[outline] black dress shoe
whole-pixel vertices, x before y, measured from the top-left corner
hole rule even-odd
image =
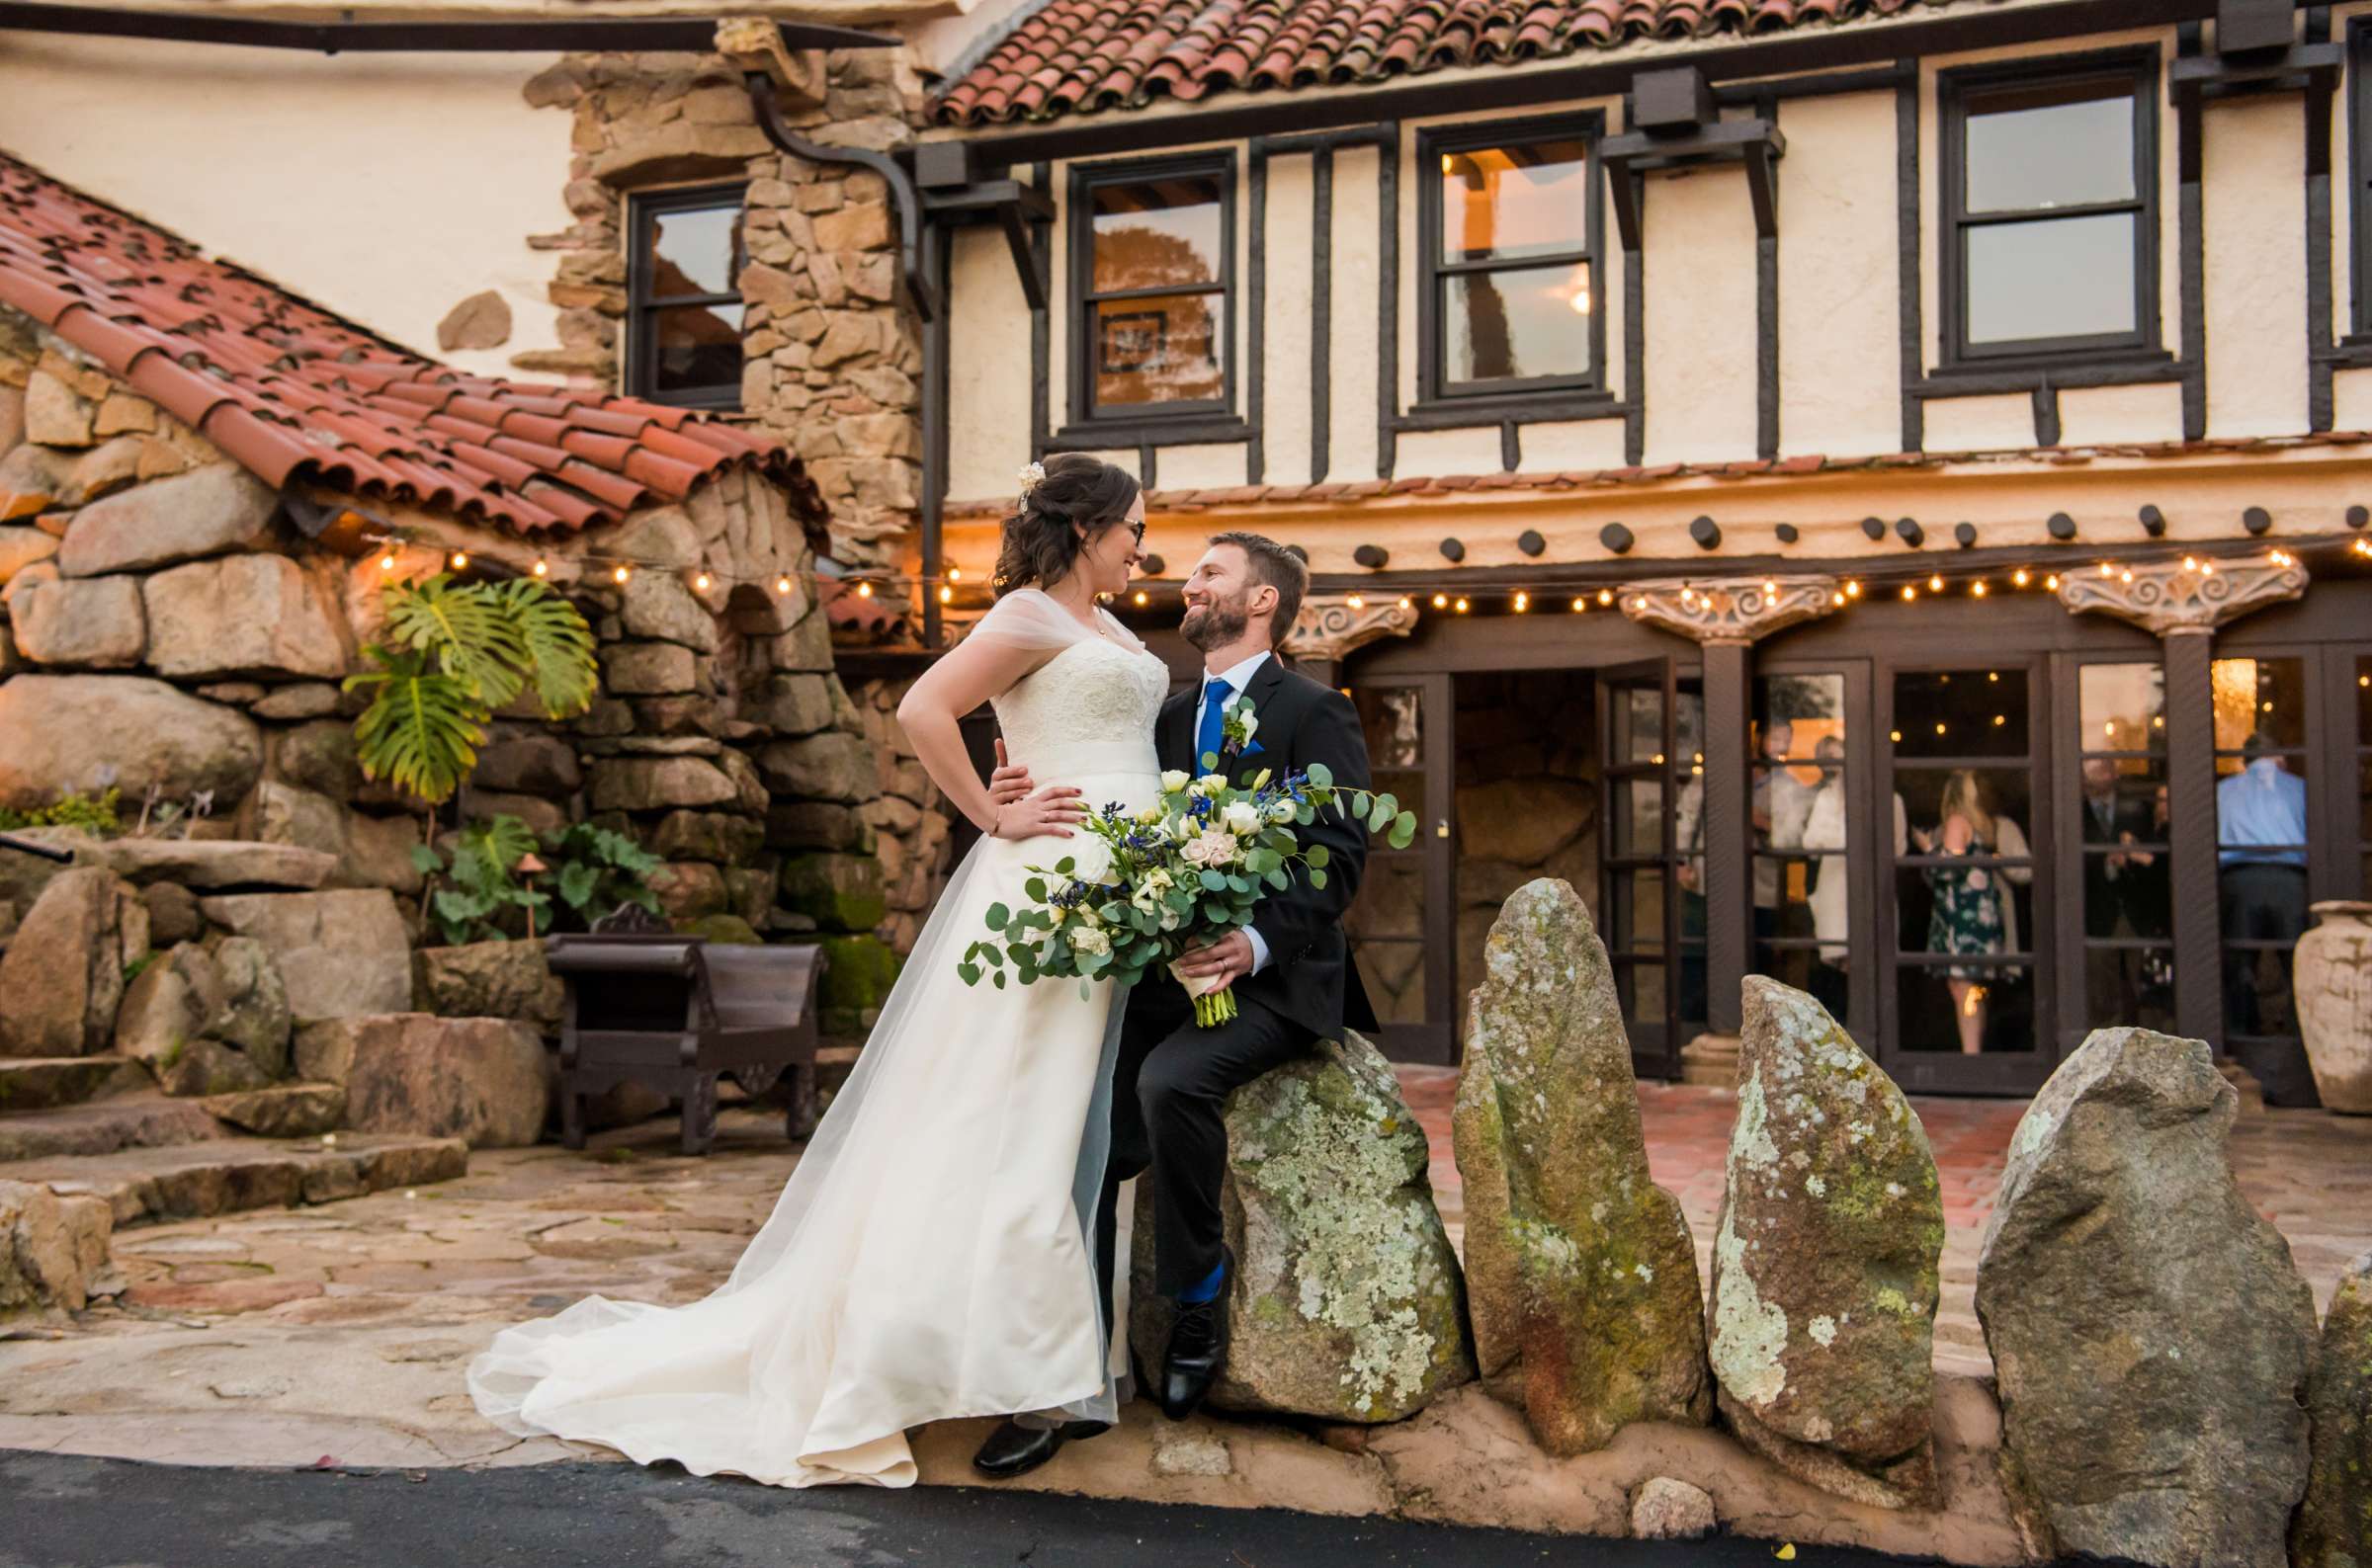
[[[1228,1301],[1236,1265],[1231,1253],[1223,1247],[1224,1269],[1220,1287],[1209,1301],[1197,1303],[1180,1302],[1163,1366],[1160,1394],[1161,1409],[1172,1420],[1183,1420],[1201,1404],[1224,1363],[1228,1340]]]
[[[1064,1442],[1095,1437],[1109,1430],[1108,1423],[1089,1421],[1068,1421],[1056,1428],[1027,1427],[1007,1418],[987,1438],[973,1459],[974,1469],[994,1479],[1007,1479],[1026,1473],[1053,1458]]]

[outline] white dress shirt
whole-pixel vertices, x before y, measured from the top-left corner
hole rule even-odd
[[[1215,679],[1226,682],[1229,690],[1226,701],[1231,701],[1245,691],[1254,675],[1272,654],[1263,651],[1237,663],[1226,671],[1214,672],[1206,671],[1201,678],[1202,695],[1197,701],[1190,736],[1200,736],[1210,697],[1209,682]],[[1249,941],[1252,954],[1251,973],[1257,973],[1268,964],[1269,954],[1266,943],[1255,929],[1247,926],[1242,928]],[[1200,758],[1196,757],[1191,772],[1200,770]]]

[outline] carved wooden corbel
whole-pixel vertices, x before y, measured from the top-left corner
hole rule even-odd
[[[2295,559],[2284,555],[2279,560],[2163,562],[2138,564],[2101,575],[2090,572],[2064,575],[2057,596],[2070,613],[2092,612],[2115,616],[2161,637],[2175,632],[2209,632],[2257,610],[2302,597],[2309,583],[2308,573]]]
[[[1361,596],[1331,595],[1306,598],[1294,624],[1281,644],[1281,651],[1296,661],[1337,664],[1354,650],[1389,636],[1405,636],[1413,629],[1417,619],[1415,610],[1395,598],[1366,599]]]
[[[1706,583],[1674,579],[1630,584],[1619,590],[1618,604],[1628,619],[1680,634],[1700,643],[1750,644],[1793,625],[1831,614],[1840,600],[1835,579],[1823,576],[1792,576],[1780,578],[1722,580]]]

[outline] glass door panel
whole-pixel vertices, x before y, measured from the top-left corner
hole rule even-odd
[[[1895,669],[1881,684],[1887,730],[1882,784],[1906,826],[1903,843],[1892,845],[1880,890],[1887,906],[1880,928],[1888,982],[1881,990],[1881,1060],[1907,1090],[2024,1093],[2037,1088],[2057,1057],[2037,1000],[2050,994],[2049,897],[2035,867],[2047,861],[2048,794],[2036,787],[2045,739],[2036,670],[2029,664],[1972,664],[1949,669]]]
[[[1442,675],[1355,684],[1351,694],[1365,732],[1375,789],[1392,793],[1418,818],[1418,835],[1406,850],[1391,850],[1381,839],[1371,840],[1361,890],[1344,920],[1352,960],[1381,1024],[1377,1044],[1394,1060],[1449,1063],[1455,1059],[1455,903],[1450,893],[1454,847],[1450,826],[1452,701],[1449,676]]]
[[[1677,781],[1684,778],[1676,684],[1669,660],[1655,660],[1600,671],[1596,705],[1601,718],[1601,776],[1606,807],[1601,814],[1601,932],[1623,1008],[1636,1072],[1643,1077],[1676,1077],[1680,1044],[1680,992],[1704,989],[1701,917],[1692,960],[1681,937],[1685,902],[1703,903],[1692,873],[1679,864],[1677,851],[1685,831],[1677,818],[1689,805]]]
[[[2311,884],[2310,720],[2309,660],[2296,654],[2218,657],[2210,669],[2215,742],[2217,849],[2226,1050],[2257,1077],[2269,1105],[2314,1106],[2319,1102],[2305,1058],[2292,993],[2292,950],[2308,924]]]
[[[1864,1042],[1875,1039],[1870,986],[1857,998],[1852,980],[1855,920],[1853,846],[1857,800],[1866,790],[1866,770],[1849,762],[1862,740],[1854,714],[1866,701],[1866,680],[1841,670],[1793,670],[1781,667],[1756,676],[1753,705],[1751,803],[1755,941],[1749,968],[1814,995],[1837,1021]]]

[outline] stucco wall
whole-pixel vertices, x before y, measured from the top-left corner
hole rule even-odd
[[[1895,96],[1878,93],[1788,101],[1779,106],[1779,125],[1790,150],[1779,162],[1779,339],[1782,453],[1837,455],[1890,453],[1901,446],[1898,220],[1896,208]]]
[[[568,178],[570,124],[566,114],[531,109],[521,89],[553,56],[435,54],[321,56],[289,50],[0,34],[0,147],[62,180],[174,231],[407,347],[485,373],[510,373],[509,355],[556,346],[549,257],[529,247],[528,236],[569,227],[561,193]],[[464,297],[498,289],[513,312],[511,341],[496,349],[439,354],[436,325]]]

